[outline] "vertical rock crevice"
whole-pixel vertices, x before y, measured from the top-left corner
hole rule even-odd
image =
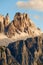
[[[23,42],[22,54],[22,65],[28,65],[28,53],[27,48],[25,44],[25,42]]]

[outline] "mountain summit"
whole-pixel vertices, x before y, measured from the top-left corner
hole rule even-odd
[[[11,23],[10,20],[8,13],[7,14],[5,17],[1,15],[0,16],[0,33],[4,33],[8,38],[12,38],[13,36],[13,38],[18,37],[22,37],[26,36],[31,37],[39,36],[41,33],[41,32],[34,24],[29,17],[27,13],[23,13],[23,14],[19,12],[18,11],[15,15],[13,20],[12,21]],[[16,37],[16,35],[17,35],[17,36]]]
[[[10,23],[8,31],[8,34],[10,34],[14,36],[16,33],[19,34],[25,33],[29,35],[27,36],[35,36],[40,35],[40,33],[41,31],[37,29],[39,28],[36,28],[36,27],[29,17],[28,18],[28,14],[24,13],[22,14],[18,12],[19,13],[16,13],[12,22]]]

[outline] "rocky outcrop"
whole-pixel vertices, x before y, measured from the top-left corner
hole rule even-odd
[[[30,20],[27,14],[24,13],[22,14],[18,12],[18,13],[15,14],[13,24],[14,22],[14,26],[22,32],[28,32],[29,31],[29,27],[33,25],[34,24],[31,24]]]
[[[4,41],[2,39],[3,43],[5,42],[6,43],[6,46],[0,46],[0,65],[32,65],[32,64],[34,65],[37,64],[38,65],[39,64],[39,65],[42,64],[43,65],[43,52],[42,52],[42,47],[41,46],[42,46],[42,40],[41,37],[27,38],[26,40],[18,40],[18,41],[16,40],[16,41],[9,42],[10,41],[10,39],[8,40],[6,42],[5,41],[6,39]],[[40,63],[39,63],[40,60]],[[9,44],[8,44],[9,43]]]
[[[41,38],[39,39],[39,37],[36,37],[34,39],[33,38],[27,38],[26,40],[19,40],[19,41],[14,42],[8,45],[9,50],[10,49],[12,55],[14,56],[14,58],[16,58],[16,59],[21,65],[32,65],[32,64],[35,65],[36,64],[38,65],[38,62],[40,60],[41,63],[42,64],[42,60],[40,59],[41,56],[43,56],[42,54],[43,52],[42,52],[42,47],[41,46],[42,44],[40,45],[40,42],[42,43],[42,39]],[[41,41],[39,42],[39,41]]]
[[[19,13],[19,12],[15,14],[14,18],[12,22],[11,25],[9,25],[9,28],[11,28],[11,31],[12,31],[11,33],[12,33],[12,36],[14,36],[14,34],[13,34],[15,31],[17,34],[20,34],[24,32],[24,33],[27,33],[28,35],[30,35],[30,36],[37,36],[40,35],[41,31],[39,30],[35,26],[34,23],[30,19],[27,14],[25,13],[22,14],[22,13]],[[10,32],[8,28],[8,32]],[[13,25],[13,26],[10,26]],[[13,27],[11,28],[11,27]],[[12,28],[14,28],[12,29]],[[14,30],[14,31],[13,31]],[[13,32],[13,33],[12,32]],[[36,33],[37,32],[37,33]]]
[[[10,50],[7,48],[3,46],[3,48],[1,45],[0,50],[0,65],[20,65],[11,54]]]
[[[15,35],[15,30],[16,30],[12,22],[11,22],[8,29],[7,36],[10,38]]]

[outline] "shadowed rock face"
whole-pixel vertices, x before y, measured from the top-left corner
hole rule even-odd
[[[43,56],[42,53],[40,53],[40,51],[37,52],[37,53],[39,53],[37,54],[38,55],[38,61],[37,58],[35,59],[35,54],[37,50],[41,50],[42,51],[42,49],[41,48],[39,48],[40,42],[38,41],[39,39],[38,37],[36,37],[33,39],[33,38],[29,38],[24,41],[24,40],[20,40],[21,41],[14,42],[8,45],[8,47],[10,49],[11,53],[14,56],[14,58],[16,58],[16,59],[19,63],[23,65],[31,65],[34,64],[35,65],[34,63],[38,63],[39,59],[40,59],[42,65],[43,64],[42,62],[43,61],[43,59],[41,60],[40,58]],[[39,45],[38,44],[39,43]],[[31,64],[31,63],[33,63]],[[39,54],[39,55],[38,54]],[[37,60],[37,61],[36,61]],[[35,61],[36,61],[36,62]]]
[[[30,65],[34,64],[35,65],[35,64],[39,65],[42,64],[43,65],[43,52],[41,52],[40,53],[40,49],[42,51],[42,47],[41,47],[40,43],[42,41],[41,38],[37,37],[33,38],[28,38],[25,40],[19,40],[15,42],[12,42],[7,45],[7,47],[3,46],[0,46],[0,65]],[[40,63],[39,64],[39,62],[40,62]],[[39,42],[39,41],[40,41],[40,42]]]
[[[29,49],[28,51],[29,47],[28,49],[27,44],[25,41],[21,40],[21,41],[18,42],[18,41],[14,43],[10,44],[9,44],[8,48],[10,49],[12,54],[20,64],[24,65],[28,65],[29,63],[29,55],[31,57],[29,53]],[[34,53],[33,51],[32,53]],[[31,49],[31,48],[30,47],[30,49]],[[33,48],[33,50],[34,50],[34,49]]]
[[[10,50],[8,48],[4,47],[0,47],[0,65],[20,65],[11,54]]]

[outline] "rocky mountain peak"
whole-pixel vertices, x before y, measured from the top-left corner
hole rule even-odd
[[[12,21],[11,23],[10,20],[8,13],[5,17],[1,15],[0,16],[0,65],[41,65],[42,64],[43,65],[43,60],[42,62],[43,58],[43,44],[42,46],[43,42],[43,39],[41,35],[42,34],[43,35],[41,32],[41,30],[34,25],[34,24],[28,16],[28,14],[27,13],[23,13],[17,12],[15,15],[13,20]],[[41,60],[40,58],[41,55]]]
[[[6,32],[6,36],[10,37],[14,36],[14,38],[17,32],[17,35],[20,35],[23,33],[29,36],[29,37],[32,36],[30,37],[35,36],[36,36],[40,35],[41,31],[36,28],[36,27],[29,17],[27,13],[23,13],[17,12],[15,15],[13,20],[12,21],[11,23],[10,20],[8,12],[7,14],[4,18],[4,16],[0,16],[0,22],[1,20],[0,27],[0,33],[2,31],[3,33],[3,30],[5,34]],[[22,36],[23,36],[24,35],[22,35]]]
[[[40,35],[40,33],[41,31],[37,29],[37,27],[34,25],[34,23],[31,21],[31,19],[29,18],[27,13],[20,13],[20,12],[17,12],[15,15],[13,20],[10,25],[9,28],[12,27],[11,31],[13,31],[11,32],[12,35],[14,35],[13,33],[14,33],[14,30],[17,34],[20,34],[23,33],[23,32],[27,34],[30,36],[31,35],[31,36],[35,36],[35,35],[37,36],[37,35]],[[12,23],[14,24],[11,26]],[[9,29],[8,29],[8,32],[9,32]],[[12,33],[13,32],[13,33]],[[36,33],[37,32],[37,33]]]

